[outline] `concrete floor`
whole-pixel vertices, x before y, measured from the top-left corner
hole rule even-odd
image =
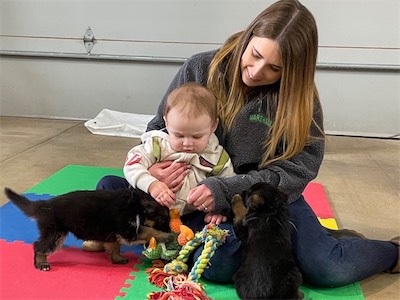
[[[323,184],[334,211],[339,227],[358,230],[370,238],[387,240],[400,234],[400,141],[377,139],[329,136],[325,158],[318,177],[315,181]],[[10,187],[19,192],[25,191],[67,165],[73,164],[121,168],[127,152],[138,141],[127,138],[93,135],[84,126],[82,121],[0,117],[0,188]],[[400,299],[400,275],[380,274],[361,282],[366,299]],[[0,196],[0,205],[6,202],[5,196]]]

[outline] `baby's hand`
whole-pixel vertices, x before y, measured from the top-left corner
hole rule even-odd
[[[161,205],[171,208],[174,203],[175,205],[175,194],[170,190],[166,184],[160,181],[156,181],[152,183],[151,183],[148,189],[148,191],[153,198]]]
[[[205,215],[204,221],[207,223],[212,223],[218,225],[222,223],[227,221],[227,217],[220,214],[215,214],[211,212]]]

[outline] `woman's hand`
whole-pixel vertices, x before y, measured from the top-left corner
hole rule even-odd
[[[166,184],[160,181],[155,181],[150,184],[148,191],[153,198],[161,205],[171,208],[175,202],[176,201],[175,194],[168,188]]]
[[[208,213],[214,210],[214,199],[211,190],[205,185],[200,185],[190,190],[188,196],[187,203],[192,205],[196,207],[198,210]]]
[[[171,161],[164,161],[155,164],[148,169],[151,175],[158,179],[160,181],[166,184],[172,192],[176,192],[180,190],[183,185],[183,181],[191,165],[184,163],[178,163]]]
[[[219,214],[207,213],[204,219],[205,223],[212,223],[218,225],[222,223],[227,221],[227,217]]]
[[[187,202],[195,206],[198,210],[203,211],[207,214],[204,219],[205,223],[213,223],[218,225],[222,223],[227,221],[227,217],[220,214],[216,214],[212,213],[214,206],[214,199],[211,190],[205,185],[201,185],[190,190]]]

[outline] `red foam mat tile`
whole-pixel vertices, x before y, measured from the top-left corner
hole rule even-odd
[[[114,299],[116,296],[121,295],[120,290],[125,283],[126,279],[134,279],[134,272],[133,266],[138,263],[138,255],[133,253],[123,253],[130,260],[128,264],[124,265],[115,265],[110,262],[107,256],[104,252],[96,253],[83,251],[77,248],[65,248],[49,256],[48,260],[52,265],[52,269],[48,272],[36,270],[33,265],[33,254],[32,245],[21,242],[7,242],[0,239],[0,299],[98,299]]]
[[[303,195],[306,201],[310,206],[318,217],[324,219],[334,218],[334,215],[322,184],[311,182],[307,186],[303,193]]]

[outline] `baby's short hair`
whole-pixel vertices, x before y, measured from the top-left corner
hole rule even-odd
[[[212,121],[217,121],[218,116],[217,113],[217,102],[216,98],[212,92],[207,88],[199,84],[193,82],[189,82],[182,85],[175,89],[169,94],[165,105],[164,112],[165,117],[172,108],[178,109],[180,113],[181,112],[186,114],[190,117],[196,118],[199,115],[205,114],[209,115]]]

